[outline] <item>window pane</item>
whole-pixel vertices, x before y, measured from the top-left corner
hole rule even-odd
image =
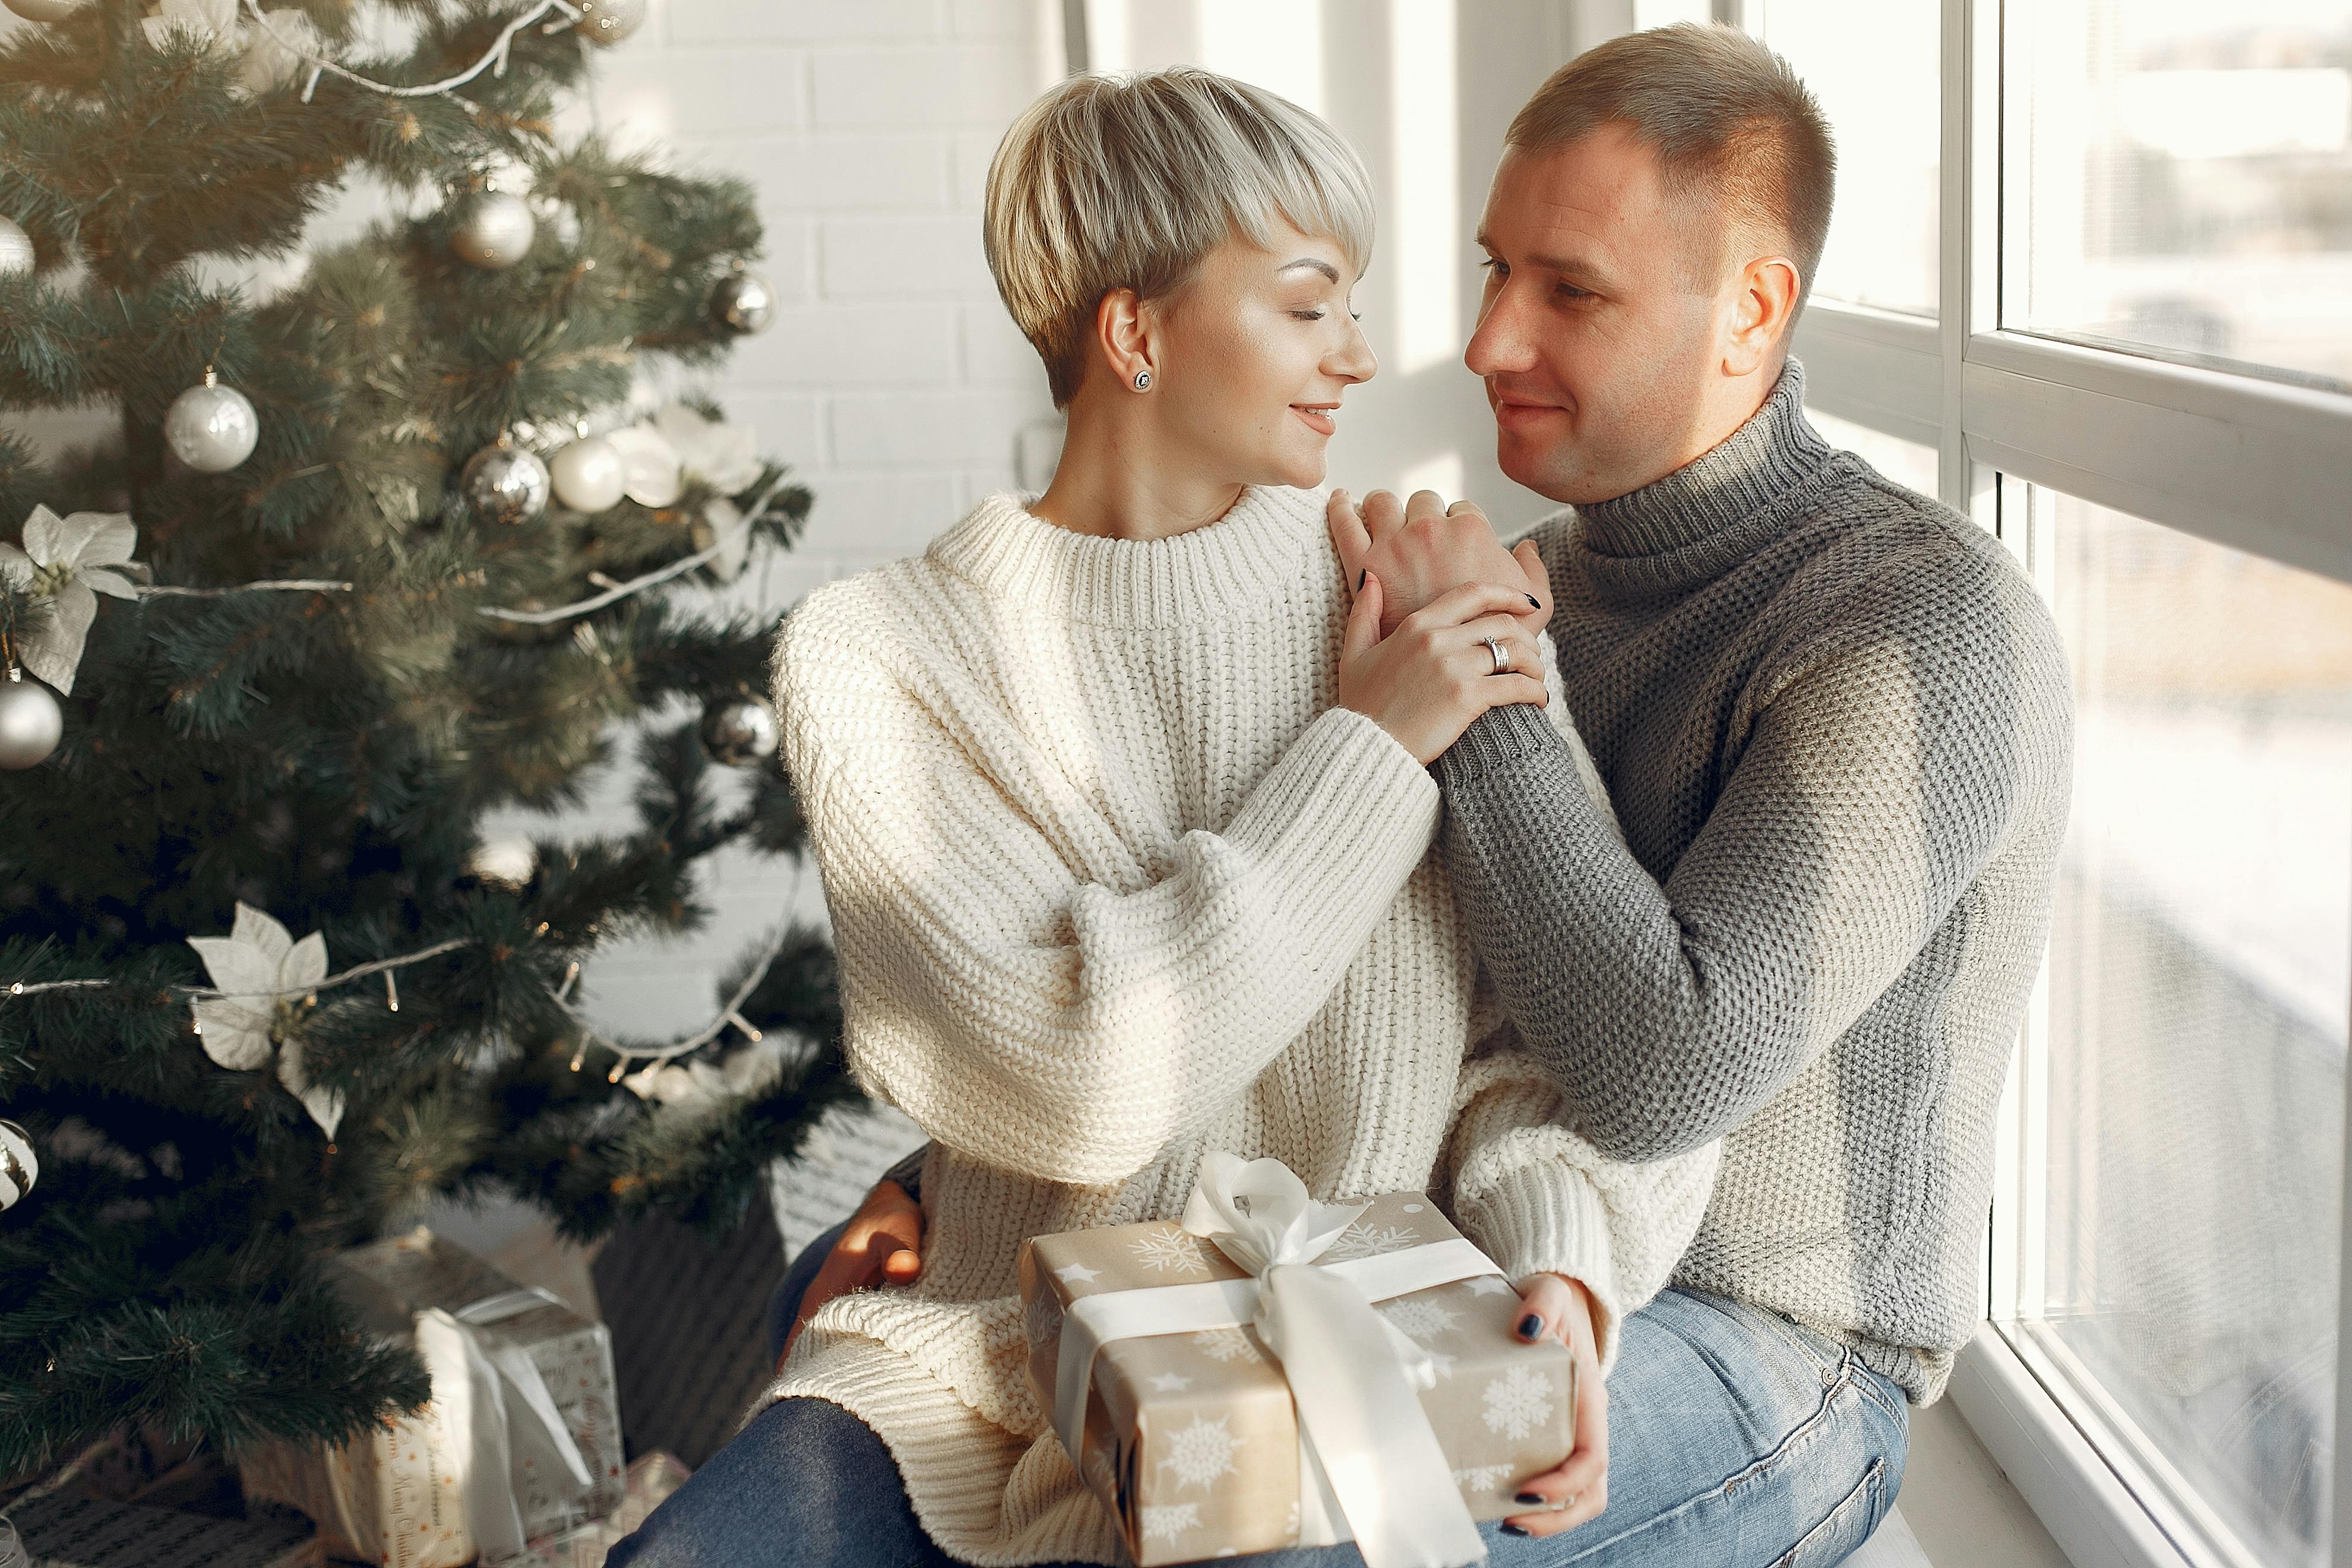
[[[2084,1384],[2103,1392],[2172,1483],[2262,1563],[2323,1563],[2332,1432],[2344,1074],[2352,986],[2352,587],[2011,480],[2003,512],[2021,499],[2068,648],[2079,711],[2074,795],[2050,952],[2048,1020],[2040,1101],[2047,1107],[2043,1271],[2029,1331]]]
[[[1858,454],[1884,476],[1931,498],[1937,495],[1938,453],[1935,448],[1807,407],[1806,417],[1832,445]]]
[[[1747,24],[1801,73],[1830,118],[1837,146],[1838,172],[1832,228],[1813,290],[1822,297],[1933,317],[1938,309],[1940,5],[1927,0],[1748,0]]]
[[[2038,0],[2006,9],[2003,324],[2320,384],[2352,386],[2352,14],[2340,0],[2235,0],[2225,5],[2178,0]]]

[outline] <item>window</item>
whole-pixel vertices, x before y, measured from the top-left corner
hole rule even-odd
[[[1921,88],[1937,74],[1940,24],[1937,7],[1912,0],[1863,6],[1851,0],[1752,0],[1746,24],[1800,71],[1830,118],[1838,153],[1837,200],[1829,239],[1813,286],[1815,296],[1927,316],[1937,310],[1939,115],[1936,95]]]
[[[2352,8],[2325,0],[2234,0],[2225,6],[2128,0],[2040,0],[2007,9],[2006,233],[2002,324],[2171,357],[2352,389]]]
[[[2102,1415],[2106,1428],[2222,1562],[2324,1563],[2337,1309],[2337,1231],[2352,941],[2352,587],[2037,487],[2006,482],[2003,523],[2018,513],[2067,644],[2078,710],[2074,803],[2050,948],[2046,1010],[2021,1063],[2046,1156],[2020,1198],[2030,1206],[2015,1321],[2047,1372]]]
[[[2004,1100],[1986,1278],[1988,1324],[1961,1355],[1951,1389],[1961,1412],[2075,1562],[2248,1568],[2352,1563],[2352,1495],[2334,1507],[2348,1036],[2352,1031],[2352,512],[2342,479],[2352,465],[2352,1],[1897,0],[1873,8],[1822,0],[1746,0],[1730,10],[1814,81],[1845,153],[1831,256],[1795,335],[1816,425],[1896,479],[1937,490],[2009,547],[2044,595],[2067,642],[2078,713],[2074,795],[2049,947]],[[1937,199],[1925,208],[1894,200],[1893,147],[1932,121]],[[1932,265],[1905,273],[1886,255],[1896,244],[1932,250]]]

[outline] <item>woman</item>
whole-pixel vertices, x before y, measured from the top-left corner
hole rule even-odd
[[[840,1297],[814,1316],[745,1431],[608,1560],[613,1563],[1119,1563],[1112,1524],[1072,1468],[1027,1383],[1013,1257],[1029,1236],[1180,1215],[1204,1150],[1282,1158],[1319,1198],[1427,1187],[1523,1290],[1527,1334],[1559,1336],[1605,1363],[1619,1319],[1658,1289],[1704,1207],[1714,1152],[1639,1170],[1608,1166],[1558,1123],[1562,1105],[1531,1062],[1507,1048],[1468,1056],[1475,966],[1430,849],[1439,802],[1425,765],[1492,705],[1548,702],[1540,644],[1517,617],[1539,607],[1516,586],[1456,589],[1381,640],[1377,582],[1349,602],[1323,525],[1324,451],[1345,393],[1376,368],[1348,301],[1370,253],[1372,204],[1362,166],[1326,125],[1263,90],[1192,69],[1063,83],[1014,123],[992,166],[985,224],[991,267],[1069,416],[1064,458],[1042,497],[991,497],[919,556],[827,587],[789,617],[774,661],[785,748],[825,882],[841,960],[846,1051],[862,1081],[934,1135],[922,1182],[929,1246],[919,1286]],[[1528,1516],[1485,1531],[1499,1564],[1547,1563],[1545,1532],[1599,1511],[1599,1365],[1576,1458],[1522,1487]],[[1346,1546],[1246,1561],[1338,1564],[1360,1559]]]

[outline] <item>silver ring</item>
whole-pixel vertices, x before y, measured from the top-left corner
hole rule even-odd
[[[1497,639],[1492,636],[1480,639],[1489,650],[1493,664],[1490,673],[1498,675],[1511,669],[1511,664]]]

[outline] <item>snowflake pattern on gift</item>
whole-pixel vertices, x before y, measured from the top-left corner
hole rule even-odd
[[[1549,1376],[1526,1366],[1513,1366],[1503,1375],[1489,1381],[1484,1392],[1484,1420],[1487,1428],[1515,1441],[1525,1439],[1551,1416],[1553,1386]]]
[[[1348,1226],[1322,1255],[1321,1261],[1341,1261],[1381,1255],[1420,1244],[1420,1238],[1413,1227],[1395,1226],[1376,1226],[1361,1220]]]
[[[1460,1325],[1460,1314],[1447,1308],[1442,1301],[1424,1298],[1410,1298],[1391,1302],[1378,1309],[1388,1321],[1408,1336],[1425,1344],[1433,1338],[1455,1331]]]
[[[1109,1496],[1114,1489],[1117,1471],[1116,1453],[1108,1442],[1092,1447],[1087,1453],[1082,1474],[1087,1484],[1097,1491],[1098,1495]]]
[[[1198,1528],[1201,1523],[1198,1501],[1179,1504],[1146,1505],[1141,1508],[1141,1533],[1144,1540],[1174,1542],[1187,1530]]]
[[[1453,1477],[1457,1488],[1475,1494],[1487,1494],[1499,1491],[1512,1478],[1516,1466],[1506,1464],[1471,1467],[1454,1470]]]
[[[1024,1328],[1025,1340],[1033,1349],[1053,1342],[1060,1333],[1064,1317],[1064,1309],[1050,1291],[1042,1289],[1026,1305],[1024,1311]]]
[[[1191,1337],[1191,1344],[1209,1358],[1221,1363],[1228,1363],[1259,1356],[1257,1349],[1244,1331],[1235,1327],[1198,1331]]]
[[[1139,1265],[1150,1268],[1155,1274],[1205,1275],[1210,1272],[1195,1239],[1189,1234],[1173,1226],[1147,1232],[1129,1242],[1130,1250]]]
[[[1223,1476],[1236,1473],[1232,1460],[1244,1440],[1231,1434],[1228,1416],[1212,1420],[1196,1415],[1189,1426],[1167,1434],[1168,1453],[1159,1460],[1158,1469],[1174,1471],[1179,1489],[1194,1486],[1208,1488]]]

